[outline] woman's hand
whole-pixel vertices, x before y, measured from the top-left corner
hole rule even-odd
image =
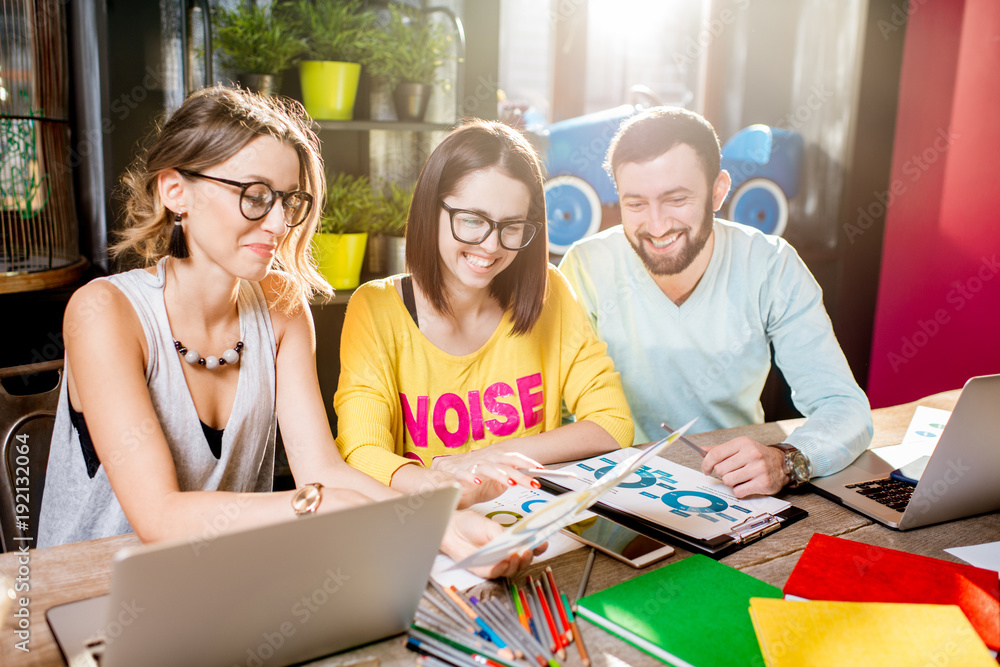
[[[503,531],[503,526],[475,512],[459,510],[453,513],[442,542],[442,551],[457,563],[487,543]],[[469,569],[472,573],[485,578],[511,577],[529,565],[535,555],[540,555],[548,547],[546,542],[531,551],[515,554],[491,566],[485,566]]]
[[[501,494],[511,486],[521,485],[532,488],[540,488],[540,483],[535,479],[519,471],[518,468],[542,468],[538,462],[518,452],[506,452],[494,446],[466,453],[434,457],[430,469],[450,474],[462,484],[462,494],[459,504],[460,509],[491,499]]]

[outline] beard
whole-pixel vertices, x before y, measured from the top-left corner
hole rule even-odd
[[[634,240],[625,235],[630,244],[650,273],[657,276],[667,276],[679,274],[690,266],[704,248],[713,230],[714,214],[711,199],[706,204],[706,209],[700,225],[695,231],[695,236],[690,236],[690,231],[684,232],[674,243],[679,243],[686,240],[680,253],[672,257],[655,256],[650,253],[643,243],[643,239],[653,239],[650,235],[640,232]]]

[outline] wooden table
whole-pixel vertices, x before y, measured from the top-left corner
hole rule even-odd
[[[783,586],[812,534],[817,532],[961,563],[943,548],[1000,540],[1000,516],[996,513],[904,532],[892,531],[813,493],[788,491],[779,496],[808,511],[809,517],[724,558],[722,562],[779,587]],[[64,664],[44,618],[44,611],[53,605],[108,593],[111,559],[116,550],[139,543],[130,535],[31,551],[30,599],[31,625],[30,654],[15,649],[10,617],[4,619],[0,637],[0,653],[3,666],[43,666]],[[917,404],[952,410],[961,390],[954,390],[904,405],[873,411],[875,433],[872,448],[900,443]],[[663,664],[582,620],[580,625],[595,667]],[[364,648],[315,661],[314,665],[342,665],[375,656],[381,665],[413,665],[417,655],[406,650],[398,637]],[[690,439],[699,444],[717,444],[744,434],[767,444],[780,443],[801,419],[697,434]],[[568,595],[574,595],[589,550],[580,549],[529,569],[531,575],[550,564],[560,585]],[[594,592],[642,573],[599,553],[592,574],[587,592]],[[696,469],[701,463],[692,451],[684,447],[669,449],[667,458]],[[17,554],[0,555],[0,571],[13,579],[18,572]],[[656,567],[687,557],[691,553],[679,548],[676,554]],[[576,666],[581,663],[573,650],[563,665]],[[489,581],[481,587],[480,595],[496,585]]]

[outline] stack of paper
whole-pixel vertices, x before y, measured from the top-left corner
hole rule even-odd
[[[960,609],[952,605],[940,605],[819,601],[798,601],[755,598],[750,601],[750,614],[767,667],[924,667],[936,665],[950,665],[966,667],[996,667],[996,663]]]

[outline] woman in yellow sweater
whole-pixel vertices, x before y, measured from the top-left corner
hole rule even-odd
[[[540,165],[532,147],[518,132],[498,122],[473,121],[452,132],[430,156],[417,181],[406,230],[406,261],[412,273],[367,283],[351,297],[342,334],[340,383],[334,401],[339,426],[338,447],[348,463],[402,492],[413,492],[456,479],[463,485],[462,508],[500,494],[507,485],[539,485],[517,469],[587,457],[632,444],[633,425],[618,375],[562,275],[547,262],[544,195]],[[562,426],[563,401],[577,421]]]

